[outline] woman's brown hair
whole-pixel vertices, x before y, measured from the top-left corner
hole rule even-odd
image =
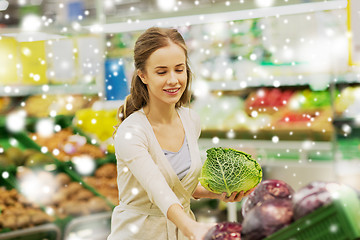
[[[124,104],[119,107],[118,112],[118,118],[119,122],[115,127],[116,131],[118,127],[129,115],[145,106],[149,100],[149,96],[146,84],[143,83],[137,74],[137,70],[145,72],[146,61],[152,53],[161,48],[169,46],[170,42],[169,41],[181,47],[184,51],[186,59],[186,64],[187,82],[185,90],[179,101],[176,103],[176,107],[182,106],[190,101],[190,93],[189,86],[192,80],[192,73],[189,67],[187,49],[185,42],[181,34],[175,29],[167,28],[151,27],[141,34],[137,40],[134,49],[134,60],[135,70],[131,81],[130,94],[125,99]]]

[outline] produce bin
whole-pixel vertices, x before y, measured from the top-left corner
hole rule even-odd
[[[99,193],[113,208],[118,204],[118,196],[117,177],[117,173],[116,160],[109,158],[98,160],[96,162],[96,167],[94,173],[89,175],[82,176],[81,180],[84,186],[85,184],[89,188],[93,188],[95,192]],[[74,171],[77,170],[73,167]]]
[[[0,240],[61,240],[61,230],[53,223],[54,219],[45,212],[44,209],[31,205],[30,203],[23,200],[20,202],[16,201],[20,199],[22,194],[15,189],[13,185],[14,181],[15,177],[11,173],[9,176],[13,181],[11,182],[3,181],[0,175],[0,202],[2,203],[0,209]],[[28,213],[30,213],[29,219],[23,217]]]
[[[65,229],[63,239],[66,240],[74,239],[89,240],[102,240],[106,239],[110,232],[111,212],[105,212],[103,213],[94,214],[92,215],[83,217],[79,217],[69,222]]]
[[[40,146],[44,146],[48,147],[50,153],[54,148],[54,142],[51,146],[47,146],[47,143],[54,141],[58,137],[64,141],[64,135],[55,136],[64,130],[69,135],[68,137],[77,135],[81,138],[86,139],[86,143],[80,142],[82,143],[76,142],[81,140],[79,139],[73,139],[70,141],[75,141],[70,144],[64,142],[60,142],[57,144],[61,145],[61,150],[58,154],[53,156],[58,160],[57,163],[63,165],[73,168],[74,165],[70,157],[71,156],[73,157],[78,155],[71,151],[74,151],[80,154],[78,151],[80,151],[81,155],[85,155],[90,154],[95,161],[95,162],[104,160],[106,161],[111,160],[115,160],[115,155],[104,152],[98,144],[93,142],[93,140],[78,127],[72,124],[73,116],[58,115],[54,119],[54,124],[59,125],[62,129],[58,132],[54,132],[54,137],[46,137],[41,140],[46,142],[41,143],[40,139],[35,140],[34,143]],[[28,125],[27,128],[29,135],[35,134],[35,130],[36,120],[34,120],[33,123]],[[65,145],[75,145],[74,149],[68,148],[65,151]],[[67,156],[64,160],[64,155],[69,155]]]
[[[296,221],[290,225],[278,231],[265,239],[266,240],[353,240],[360,239],[360,200],[354,190],[348,187],[344,187],[338,193],[337,198],[334,199],[330,205],[324,206],[317,209],[313,212]]]
[[[17,230],[5,233],[1,233],[0,236],[0,240],[53,240],[60,240],[61,238],[61,233],[59,228],[54,224],[50,223],[51,224],[46,224],[33,227],[25,229]]]
[[[45,160],[46,158],[46,162],[42,162],[43,165],[56,165],[56,159],[49,153],[41,153],[41,147],[36,144],[32,139],[30,139],[27,133],[22,131],[14,133],[10,133],[4,128],[0,127],[0,147],[2,153],[6,152],[9,148],[18,148],[22,153],[20,157],[18,154],[15,155],[17,159],[19,158],[25,158],[21,161],[12,159],[11,161],[7,160],[6,163],[4,157],[0,159],[0,171],[1,179],[7,184],[11,186],[9,188],[16,187],[16,184],[14,178],[16,174],[17,168],[19,166],[26,165],[24,150],[25,151],[29,149],[33,150],[32,154],[42,155],[42,159]],[[8,188],[10,186],[5,186]],[[30,155],[26,156],[29,157]]]

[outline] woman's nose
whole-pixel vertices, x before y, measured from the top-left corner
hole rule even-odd
[[[168,79],[167,83],[171,85],[171,84],[173,85],[177,83],[178,81],[177,76],[176,78],[176,74],[173,70],[172,72],[171,70],[170,75]]]

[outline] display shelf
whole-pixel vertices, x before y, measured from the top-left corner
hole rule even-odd
[[[331,141],[311,141],[307,140],[301,141],[284,141],[274,142],[270,140],[249,140],[218,138],[217,139],[211,138],[200,138],[198,142],[202,159],[206,159],[206,150],[215,146],[238,149],[249,153],[253,155],[257,155],[258,158],[262,159],[262,164],[273,163],[278,163],[283,166],[285,161],[290,161],[295,164],[301,162],[316,161],[318,160],[322,162],[331,162],[328,164],[331,164],[333,156],[325,155],[325,153],[332,153],[333,146]],[[281,155],[285,155],[282,158]]]
[[[300,74],[296,76],[272,76],[268,78],[252,77],[247,78],[249,79],[240,80],[218,81],[212,81],[202,80],[208,82],[209,91],[236,91],[243,90],[246,88],[266,87],[303,86],[310,85],[320,79],[326,79],[326,84],[330,83],[331,77],[329,74],[322,74],[312,74],[304,75]]]
[[[20,96],[24,96],[42,94],[97,94],[102,92],[100,86],[93,84],[86,85],[82,84],[65,84],[63,85],[50,85],[28,86],[2,86],[0,89],[0,96],[14,96],[12,97]]]
[[[34,240],[41,239],[56,240],[60,240],[61,238],[61,234],[60,230],[56,225],[51,223],[52,224],[46,224],[33,227],[29,228],[0,234],[0,240]]]
[[[343,84],[353,84],[360,83],[360,74],[357,69],[357,71],[350,71],[346,73],[342,74],[340,74],[340,76],[334,79],[333,80],[334,83]]]
[[[357,119],[352,117],[335,117],[333,121],[334,125],[337,126],[341,126],[343,124],[349,124],[351,126],[356,127],[360,127],[360,125],[358,122],[357,124]]]
[[[105,213],[94,214],[89,216],[81,217],[77,218],[73,220],[66,226],[64,234],[64,239],[71,239],[94,240],[101,240],[105,239],[110,233],[110,228],[111,212],[103,212]]]
[[[301,141],[284,141],[274,142],[270,140],[253,140],[231,139],[220,139],[218,145],[224,145],[241,147],[246,148],[254,148],[275,149],[273,148],[282,149],[299,149],[304,148],[309,150],[317,150],[328,151],[332,149],[331,141],[311,141],[307,140]],[[204,147],[216,145],[216,144],[212,138],[199,138],[199,146],[204,146]]]
[[[279,128],[274,130],[270,129],[259,129],[255,132],[253,132],[249,129],[239,129],[219,130],[209,129],[205,130],[203,129],[201,133],[200,138],[205,139],[210,139],[214,138],[223,139],[228,139],[239,140],[247,142],[272,142],[272,139],[277,137],[281,142],[298,143],[306,141],[306,142],[310,142],[329,143],[332,139],[332,131],[325,132],[325,133],[316,128],[312,129],[307,127],[299,129],[296,129],[293,125],[293,129],[289,123],[286,128]]]
[[[319,80],[323,80],[322,87],[327,87],[332,81],[336,84],[351,84],[360,83],[360,75],[356,73],[347,73],[335,78],[329,73],[319,73],[307,74],[302,74],[286,76],[271,76],[267,78],[253,77],[248,77],[248,79],[238,80],[233,80],[223,81],[225,80],[215,81],[202,79],[198,79],[201,81],[205,81],[208,85],[208,91],[238,91],[243,90],[247,88],[268,87],[283,87],[302,86],[315,85]]]
[[[336,171],[336,164],[332,161],[308,161],[295,159],[285,160],[279,160],[265,161],[261,163],[263,169],[264,179],[277,179],[282,180],[286,182],[290,185],[296,190],[304,187],[311,182],[320,180],[327,182],[336,182],[338,178]]]

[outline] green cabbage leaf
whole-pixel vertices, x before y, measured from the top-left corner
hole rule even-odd
[[[207,157],[202,167],[199,179],[202,186],[208,190],[214,193],[220,194],[226,192],[228,197],[234,192],[247,191],[257,186],[262,181],[262,170],[260,164],[248,154],[234,149],[217,147],[218,148],[211,148],[206,151]]]

